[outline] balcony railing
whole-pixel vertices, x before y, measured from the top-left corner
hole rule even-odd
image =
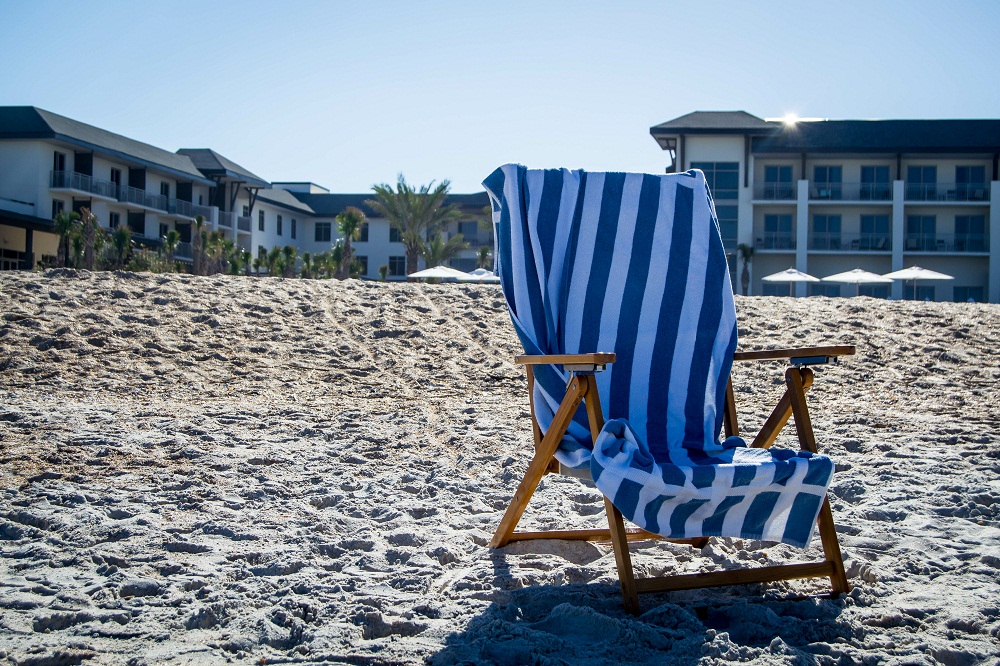
[[[167,197],[158,194],[154,194],[134,187],[126,187],[120,192],[119,201],[130,203],[161,211],[167,211]]]
[[[811,182],[809,195],[811,200],[848,201],[892,201],[892,187],[890,183],[849,183],[833,182],[827,183]]]
[[[780,183],[767,182],[756,184],[754,190],[754,198],[760,200],[796,200],[796,188],[795,184],[789,183]]]
[[[179,242],[176,249],[174,253],[174,258],[184,258],[189,259],[193,257],[192,245],[188,242]]]
[[[796,248],[796,239],[794,233],[790,232],[763,232],[765,233],[757,238],[756,249],[787,250],[792,250]]]
[[[989,242],[987,234],[938,234],[906,234],[904,247],[906,251],[927,252],[989,252]]]
[[[168,199],[167,204],[167,212],[173,214],[193,218],[194,216],[192,203],[187,201],[176,199]]]
[[[112,181],[95,178],[89,175],[66,171],[50,171],[50,188],[61,188],[78,190],[114,199],[118,196],[118,185]]]
[[[959,201],[986,202],[990,200],[988,183],[906,183],[905,197],[906,201]]]
[[[884,234],[872,234],[846,235],[839,233],[812,233],[809,238],[809,249],[825,251],[891,251],[891,236]]]
[[[220,227],[231,228],[233,227],[235,218],[235,213],[228,211],[219,211],[218,224]]]
[[[237,219],[238,231],[249,232],[251,231],[251,218],[247,216],[239,216]]]
[[[202,216],[206,222],[210,223],[215,221],[213,212],[215,211],[211,206],[193,205],[192,210],[193,216]]]

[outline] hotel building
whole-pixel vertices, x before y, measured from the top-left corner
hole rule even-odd
[[[736,251],[740,243],[752,247],[750,294],[789,295],[789,283],[763,283],[761,277],[792,267],[819,278],[859,267],[879,275],[915,265],[954,276],[954,280],[918,283],[915,296],[920,300],[1000,302],[1000,183],[997,164],[1000,157],[1000,120],[839,120],[784,122],[763,120],[746,112],[694,112],[650,128],[651,135],[673,160],[667,172],[698,168],[707,173],[737,292],[742,270]],[[849,296],[855,293],[856,286],[822,282],[793,285],[795,295]],[[860,293],[878,297],[913,298],[913,287],[897,281],[890,285],[860,285]]]

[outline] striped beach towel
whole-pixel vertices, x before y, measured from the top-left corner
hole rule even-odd
[[[596,376],[606,423],[596,442],[591,441],[585,410],[579,409],[555,456],[564,466],[589,469],[598,488],[636,525],[669,537],[729,536],[783,542],[803,548],[808,543],[834,469],[829,458],[807,452],[751,449],[738,437],[719,440],[725,394],[737,340],[736,314],[727,263],[709,190],[701,171],[659,175],[528,169],[519,165],[504,165],[483,181],[492,201],[496,246],[496,268],[517,334],[528,354],[615,352],[617,361]],[[534,397],[537,424],[545,433],[565,392],[569,375],[558,366],[536,366]]]

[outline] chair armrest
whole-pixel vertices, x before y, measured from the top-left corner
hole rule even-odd
[[[515,356],[515,364],[522,365],[562,365],[565,369],[578,371],[587,370],[592,371],[605,368],[604,366],[615,362],[617,356],[613,353],[591,353],[585,354],[537,355],[523,355]]]
[[[830,359],[848,355],[854,355],[856,350],[855,345],[842,345],[836,346],[806,347],[800,348],[759,350],[738,352],[734,353],[734,360],[738,361],[753,360],[780,360],[787,359],[794,364],[816,364],[829,362]]]

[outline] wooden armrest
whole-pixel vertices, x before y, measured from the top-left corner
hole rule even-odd
[[[777,360],[788,359],[793,361],[797,359],[804,359],[833,358],[848,355],[854,355],[856,350],[855,345],[841,345],[837,346],[805,347],[801,348],[758,350],[738,352],[734,353],[734,360],[740,361],[747,360]]]
[[[614,363],[616,358],[615,353],[591,353],[587,354],[534,355],[519,355],[514,357],[515,364],[522,365],[603,365]]]

